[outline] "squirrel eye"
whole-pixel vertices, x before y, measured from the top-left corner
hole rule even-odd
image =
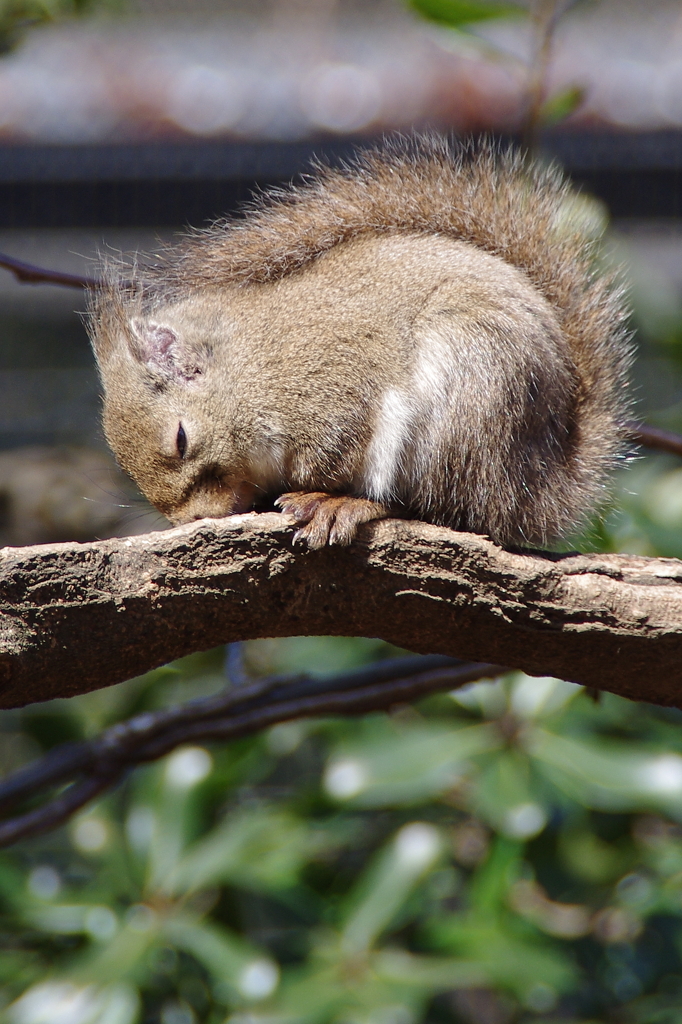
[[[185,455],[187,447],[187,439],[185,431],[182,424],[180,422],[178,429],[176,439],[176,446],[179,457],[182,459]]]

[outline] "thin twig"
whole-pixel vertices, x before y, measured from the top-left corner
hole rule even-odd
[[[419,699],[427,695],[500,674],[505,669],[492,664],[464,663],[440,655],[387,660],[360,670],[324,679],[291,679],[273,678],[155,713],[147,713],[111,727],[94,740],[58,748],[0,782],[0,804],[4,806],[40,794],[48,787],[71,782],[67,789],[42,806],[0,823],[0,846],[6,846],[60,825],[92,798],[115,785],[131,767],[160,758],[183,743],[216,740],[229,740],[251,735],[277,723],[303,717],[338,715],[356,715]]]
[[[682,435],[643,424],[633,423],[629,425],[630,436],[635,443],[651,449],[682,456]]]
[[[21,261],[4,253],[0,253],[0,266],[12,272],[19,282],[37,284],[44,283],[80,289],[101,287],[101,282],[94,278],[47,269]]]
[[[89,777],[70,787],[61,795],[43,806],[0,824],[0,847],[11,845],[22,839],[42,833],[58,826],[63,823],[85,804],[110,787],[112,781],[107,777]]]
[[[535,152],[542,108],[545,100],[547,88],[547,76],[552,49],[554,33],[560,12],[560,0],[533,0],[532,5],[531,18],[535,31],[535,47],[530,66],[527,96],[527,106],[522,135],[524,149],[531,155]]]

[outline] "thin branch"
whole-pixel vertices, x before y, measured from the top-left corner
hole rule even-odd
[[[0,253],[0,266],[12,272],[18,280],[23,283],[39,284],[43,283],[81,289],[90,288],[96,288],[101,286],[101,282],[94,278],[47,269],[21,261],[4,253]]]
[[[321,681],[304,677],[270,677],[227,689],[217,694],[152,713],[143,713],[110,728],[96,740],[59,746],[38,761],[18,771],[0,783],[0,810],[36,788],[62,781],[77,774],[94,768],[96,762],[121,755],[128,748],[138,750],[141,744],[148,744],[188,723],[198,723],[222,717],[230,713],[275,703],[283,696],[290,700],[339,690],[343,691],[378,683],[387,683],[420,673],[459,666],[459,662],[446,656],[433,655],[426,657],[392,659]]]
[[[682,435],[643,424],[632,423],[630,427],[632,440],[636,443],[650,449],[682,456]]]
[[[141,715],[114,726],[93,740],[58,748],[0,782],[0,807],[43,793],[47,787],[72,782],[67,790],[40,807],[0,823],[0,848],[59,825],[90,800],[116,784],[131,767],[160,758],[183,743],[238,739],[278,723],[303,717],[360,714],[419,699],[433,693],[462,686],[473,681],[498,675],[505,670],[496,665],[463,663],[441,656],[387,660],[354,672],[341,674],[324,680],[306,678],[265,680],[166,710]]]
[[[561,10],[560,0],[531,0],[531,20],[534,30],[534,51],[531,61],[529,73],[527,106],[522,135],[524,149],[531,154],[535,152],[542,108],[545,100],[547,87],[547,77],[556,26]]]
[[[87,803],[112,785],[108,778],[91,777],[71,786],[64,793],[48,804],[0,824],[0,847],[12,845],[22,839],[45,832],[62,824]]]

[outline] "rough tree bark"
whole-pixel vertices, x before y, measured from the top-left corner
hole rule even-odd
[[[74,694],[119,682],[183,655],[230,641],[270,636],[331,634],[380,637],[413,651],[442,653],[556,676],[634,698],[669,704],[682,703],[682,561],[622,555],[566,555],[506,552],[484,538],[419,523],[390,520],[366,525],[351,548],[311,552],[293,547],[291,521],[278,513],[205,521],[161,533],[86,544],[62,544],[0,550],[0,706],[9,707]]]

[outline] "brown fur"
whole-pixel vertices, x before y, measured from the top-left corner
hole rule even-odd
[[[226,221],[193,233],[135,272],[132,286],[121,281],[132,269],[110,273],[110,285],[92,298],[91,334],[103,380],[105,431],[115,454],[153,503],[174,522],[243,510],[286,491],[323,492],[364,500],[337,512],[344,525],[334,537],[332,506],[289,501],[289,508],[308,507],[318,526],[302,533],[312,545],[351,539],[355,521],[367,520],[370,499],[377,515],[393,512],[488,534],[502,543],[545,543],[574,526],[602,496],[605,474],[620,451],[629,356],[622,296],[611,280],[596,271],[592,243],[565,221],[574,196],[556,170],[527,165],[514,153],[498,154],[491,145],[455,151],[439,137],[396,140],[359,155],[355,163],[339,170],[320,168],[302,185],[264,195],[242,220]],[[189,444],[183,458],[177,448],[177,431],[182,422]]]

